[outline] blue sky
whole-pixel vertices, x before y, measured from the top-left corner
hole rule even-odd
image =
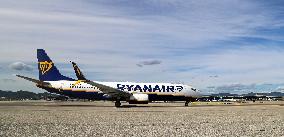
[[[15,91],[21,89],[37,92],[43,92],[30,83],[17,78],[12,74],[20,74],[37,78],[36,48],[44,48],[63,74],[75,78],[71,65],[70,60],[77,62],[89,78],[93,80],[114,81],[161,82],[182,82],[193,86],[207,92],[216,92],[220,91],[238,93],[253,91],[281,91],[284,81],[284,2],[279,0],[270,1],[260,0],[203,0],[199,1],[183,0],[143,0],[139,1],[127,0],[119,0],[115,1],[109,0],[36,0],[0,1],[0,72],[0,83],[1,89]]]

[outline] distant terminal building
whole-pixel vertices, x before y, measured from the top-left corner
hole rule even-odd
[[[199,101],[259,101],[257,100],[266,101],[271,101],[284,100],[284,93],[280,92],[261,93],[259,93],[249,92],[251,93],[244,94],[238,95],[240,94],[224,93],[219,93],[208,95],[206,95],[199,99]]]

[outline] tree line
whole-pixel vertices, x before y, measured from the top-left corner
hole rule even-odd
[[[0,90],[0,100],[4,101],[7,100],[39,100],[44,99],[42,100],[47,100],[59,98],[61,97],[58,95],[52,94],[47,92],[41,93],[36,93],[28,91],[24,91],[22,90],[15,92],[10,91],[6,91]]]

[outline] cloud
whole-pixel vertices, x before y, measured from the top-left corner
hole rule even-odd
[[[215,89],[215,87],[213,86],[210,86],[206,88],[210,89]]]
[[[139,67],[143,67],[143,65],[141,64],[135,64]]]
[[[1,79],[1,81],[7,83],[12,83],[17,81],[13,79],[7,79],[9,78],[5,79]]]
[[[218,78],[220,76],[216,75],[212,75],[208,77],[212,78]]]
[[[283,83],[275,84],[270,84],[264,83],[266,84],[233,84],[217,86],[208,86],[206,90],[204,90],[208,93],[219,93],[223,92],[230,93],[236,93],[238,94],[252,92],[272,92],[283,91],[284,84]]]
[[[256,84],[251,84],[247,85],[241,84],[230,84],[230,85],[214,86],[208,86],[206,90],[204,90],[208,93],[239,93],[237,94],[248,92],[252,92],[257,91],[256,88],[257,90],[256,86],[257,88]]]
[[[281,85],[277,87],[276,90],[278,91],[282,91],[283,93],[284,89],[284,85]]]
[[[146,65],[157,65],[162,63],[162,61],[158,60],[149,60],[147,61],[143,61],[135,65],[139,66],[137,67],[142,67]]]
[[[163,62],[159,60],[152,60],[150,61],[142,61],[141,64],[146,65],[154,65],[161,64]]]
[[[238,84],[233,84],[231,85],[226,85],[217,87],[216,90],[223,91],[234,91],[243,90],[247,90],[254,89],[255,88],[255,84],[248,85]]]
[[[26,64],[22,62],[15,62],[9,65],[10,70],[11,69],[14,70],[23,71],[21,70],[32,71],[33,70],[32,66]]]

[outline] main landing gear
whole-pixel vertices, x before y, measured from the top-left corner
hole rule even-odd
[[[118,99],[115,103],[115,107],[120,107],[121,105],[120,101]]]
[[[189,106],[188,105],[190,102],[191,101],[186,101],[185,104],[185,106]]]

